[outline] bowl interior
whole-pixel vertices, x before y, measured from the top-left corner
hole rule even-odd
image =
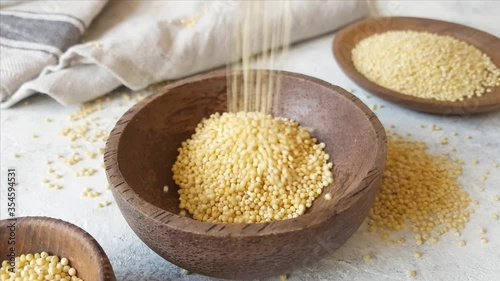
[[[212,113],[226,111],[226,79],[224,71],[211,75],[185,80],[160,90],[159,94],[147,100],[131,119],[124,129],[118,145],[117,160],[120,172],[130,188],[144,200],[155,206],[173,213],[179,213],[178,187],[173,183],[171,168],[178,154],[177,149],[181,143],[192,135],[197,124]],[[334,204],[346,196],[357,193],[362,179],[372,170],[381,139],[371,121],[374,117],[372,112],[355,97],[344,90],[317,79],[298,74],[282,72],[282,84],[281,97],[272,115],[287,117],[299,122],[303,126],[313,128],[312,135],[326,144],[326,151],[333,157],[335,182],[324,189],[324,193],[329,192],[333,195],[332,201],[326,201],[321,195],[302,217],[327,210],[334,212],[339,204]],[[162,192],[165,185],[169,187],[168,193]]]
[[[8,238],[14,233],[15,239],[15,255],[19,256],[22,254],[46,252],[52,255],[56,255],[60,258],[65,257],[70,261],[70,265],[77,270],[77,275],[84,280],[107,281],[112,281],[116,280],[110,263],[106,255],[102,249],[92,237],[86,232],[74,225],[61,220],[44,217],[24,217],[17,218],[15,232],[10,231],[9,227],[12,221],[8,220],[0,220],[0,226],[2,230],[0,233],[2,260],[7,259],[6,255],[10,253],[9,249]]]

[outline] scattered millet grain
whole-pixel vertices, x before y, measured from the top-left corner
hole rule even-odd
[[[92,198],[96,197],[100,195],[100,193],[95,191],[93,191],[89,193],[88,196],[88,197]]]
[[[414,252],[414,257],[417,258],[417,259],[422,257],[422,254],[419,252]]]
[[[430,234],[441,235],[453,229],[463,229],[472,210],[467,208],[471,200],[468,193],[457,183],[457,179],[462,173],[462,168],[441,155],[428,154],[426,145],[422,142],[411,140],[407,140],[396,134],[388,134],[388,145],[386,165],[380,191],[370,212],[368,223],[373,230],[383,235],[409,226],[415,234],[416,245],[420,245],[430,238]]]
[[[472,139],[472,136],[469,135],[464,138],[468,139]]]
[[[166,184],[163,188],[163,192],[166,193],[168,193],[169,189],[169,188]]]
[[[434,131],[441,131],[442,130],[441,127],[438,126],[433,124],[431,127],[431,130]]]
[[[479,165],[479,160],[475,159],[473,160],[473,164],[477,165],[478,163]]]
[[[34,138],[35,139],[39,137],[38,135],[34,134],[33,133],[32,138]]]
[[[19,154],[15,153],[13,154],[13,158],[18,158],[21,156]]]
[[[481,240],[480,240],[482,244],[487,244],[489,242],[487,238],[481,238]]]
[[[441,145],[447,145],[449,143],[448,138],[444,137],[440,140]]]
[[[0,280],[5,281],[9,280],[13,281],[32,280],[50,280],[73,281],[84,281],[76,275],[76,270],[69,265],[68,259],[64,258],[59,259],[59,256],[52,256],[45,252],[40,253],[30,254],[25,254],[15,257],[15,266],[13,269],[7,260],[3,261],[0,270]]]
[[[491,213],[491,218],[494,219],[499,219],[499,215],[497,213],[493,213],[492,215]]]
[[[257,112],[240,112],[232,113],[214,114],[199,124],[191,138],[184,142],[178,150],[179,154],[172,168],[174,181],[179,186],[180,208],[185,209],[197,220],[213,222],[234,223],[252,223],[293,218],[303,214],[312,204],[314,199],[321,194],[324,187],[333,182],[332,163],[327,161],[331,158],[323,149],[325,145],[312,138],[307,130],[294,121],[284,118],[277,118]]]
[[[481,228],[479,232],[482,234],[483,234],[487,233],[487,229],[485,228]]]
[[[390,31],[373,35],[361,40],[352,51],[352,60],[356,69],[370,80],[382,86],[405,94],[422,98],[433,99],[444,101],[457,101],[487,93],[490,88],[500,85],[500,70],[492,63],[490,58],[472,45],[448,36],[443,36],[426,32],[408,31]]]
[[[111,202],[105,201],[105,202],[99,203],[96,205],[100,208],[105,207],[111,205]]]
[[[77,172],[76,175],[78,177],[86,176],[90,176],[94,175],[97,171],[96,169],[90,168],[91,169],[87,168],[83,168],[83,169]]]
[[[372,256],[370,254],[366,254],[364,255],[363,256],[363,260],[368,261],[372,259]]]
[[[90,159],[94,159],[97,155],[95,152],[91,151],[87,151],[87,154]]]
[[[65,161],[67,165],[72,166],[76,164],[81,161],[81,157],[80,156],[75,154],[75,155],[70,156],[66,161]]]
[[[326,193],[328,194],[324,194],[326,195],[324,196],[325,200],[330,201],[332,199],[332,195],[330,193]]]
[[[409,271],[408,273],[408,277],[412,278],[415,277],[416,277],[417,273],[416,271]]]
[[[466,242],[463,240],[459,240],[458,243],[459,246],[466,246]]]
[[[280,275],[280,281],[284,281],[288,279],[288,277],[285,273],[284,275]]]

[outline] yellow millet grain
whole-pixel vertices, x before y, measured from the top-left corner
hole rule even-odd
[[[370,36],[360,41],[352,51],[352,58],[355,68],[368,79],[382,86],[405,94],[422,98],[433,99],[445,101],[456,101],[475,96],[481,96],[490,91],[492,87],[500,86],[500,70],[491,60],[488,56],[473,46],[449,36],[443,36],[427,32],[408,31],[390,31]]]
[[[58,259],[60,258],[57,256],[52,256],[45,252],[40,253],[30,254],[23,254],[15,258],[15,266],[13,269],[10,263],[6,260],[3,261],[0,269],[0,281],[43,280],[79,281],[84,281],[77,276],[76,270],[69,265],[69,260],[65,258]]]
[[[462,173],[461,166],[449,161],[446,157],[427,153],[427,146],[422,142],[404,139],[396,134],[388,134],[388,148],[386,164],[380,191],[370,212],[368,222],[373,228],[372,230],[385,235],[409,226],[415,234],[415,240],[418,245],[422,244],[432,236],[441,235],[453,229],[463,229],[472,211],[467,208],[471,200],[468,193],[457,183],[457,179]]]
[[[178,150],[179,154],[172,168],[173,179],[179,187],[180,203],[179,207],[188,211],[196,220],[227,223],[254,223],[293,218],[303,214],[322,192],[324,187],[333,182],[332,163],[327,161],[331,158],[323,149],[325,145],[312,138],[307,130],[294,121],[284,118],[273,118],[272,116],[254,112],[213,114],[199,124],[191,138],[184,142]]]

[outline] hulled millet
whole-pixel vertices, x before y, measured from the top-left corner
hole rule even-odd
[[[239,112],[233,113],[213,114],[199,124],[191,138],[183,142],[178,150],[179,154],[172,168],[174,181],[179,187],[180,203],[179,207],[188,211],[195,219],[203,221],[229,223],[254,223],[293,218],[303,214],[322,192],[324,187],[333,182],[332,165],[329,161],[330,157],[324,150],[325,145],[312,138],[309,132],[294,121],[284,118],[274,118],[270,115],[254,112]]]
[[[468,193],[457,183],[457,179],[462,173],[461,166],[449,161],[446,157],[427,153],[427,146],[422,142],[404,139],[398,135],[389,133],[386,165],[380,191],[370,212],[368,221],[369,231],[379,233],[386,239],[392,232],[409,226],[415,234],[415,241],[419,245],[430,239],[436,242],[439,240],[433,238],[450,231],[457,231],[463,228],[473,210],[468,207],[471,200]]]
[[[422,98],[433,99],[444,101],[457,101],[474,96],[481,96],[490,92],[492,87],[500,86],[500,71],[486,54],[473,46],[449,36],[443,36],[427,32],[408,31],[390,31],[370,36],[360,41],[352,51],[352,60],[356,69],[370,80],[382,86],[405,94]]]
[[[0,269],[0,280],[4,281],[39,280],[51,280],[74,281],[84,281],[78,277],[75,269],[70,266],[68,259],[64,258],[59,259],[59,256],[52,256],[45,252],[42,253],[26,254],[21,255],[15,258],[15,266],[12,273],[12,270],[10,263],[6,260],[2,262],[2,266]]]

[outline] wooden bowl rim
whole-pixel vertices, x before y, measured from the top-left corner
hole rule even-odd
[[[69,222],[59,219],[41,216],[26,216],[22,217],[16,217],[16,225],[24,224],[25,225],[46,225],[51,228],[59,230],[64,229],[72,232],[80,238],[80,244],[87,245],[91,252],[94,253],[101,258],[99,262],[99,266],[97,270],[98,275],[96,280],[107,280],[109,281],[116,280],[114,272],[110,261],[105,252],[95,238],[83,229]],[[9,219],[2,219],[0,222],[0,227],[3,229],[5,225],[9,224],[11,220]],[[78,255],[82,254],[86,255],[89,253],[77,253]],[[60,256],[60,254],[56,253],[51,253]]]
[[[498,98],[487,99],[483,99],[486,95],[479,97],[475,96],[471,98],[467,98],[462,101],[453,102],[422,98],[404,94],[384,87],[373,82],[357,71],[353,64],[351,59],[348,59],[343,56],[341,44],[345,37],[362,27],[367,26],[373,26],[378,23],[402,20],[414,20],[420,23],[437,24],[442,24],[448,29],[458,27],[469,32],[474,32],[485,38],[492,40],[496,39],[500,43],[500,39],[492,34],[467,26],[451,22],[425,18],[413,17],[381,17],[379,18],[368,18],[356,22],[343,28],[335,35],[332,46],[333,53],[336,60],[343,72],[357,84],[364,89],[373,94],[387,100],[413,110],[436,114],[460,114],[481,113],[495,110],[500,108],[500,87],[496,85],[488,95],[496,95]],[[499,53],[486,53],[498,68]],[[485,53],[482,46],[479,46],[467,38],[458,39],[472,45]],[[373,30],[358,36],[363,39],[367,37],[381,32]],[[407,30],[404,25],[400,28],[389,28],[383,30],[383,32],[390,30]],[[453,37],[458,33],[454,32],[444,34]],[[350,46],[350,52],[356,46]]]
[[[357,183],[358,187],[340,198],[338,202],[328,216],[320,216],[312,217],[309,212],[296,218],[284,220],[260,223],[236,223],[228,224],[204,222],[181,216],[158,207],[145,200],[128,185],[120,170],[118,160],[118,150],[122,133],[130,121],[146,106],[162,96],[169,94],[170,89],[192,83],[226,76],[226,70],[221,70],[195,76],[170,84],[160,89],[153,94],[139,102],[127,111],[117,122],[110,134],[106,144],[104,158],[107,176],[112,183],[110,185],[113,191],[113,196],[120,196],[122,202],[156,222],[169,228],[193,234],[221,237],[229,236],[238,237],[253,237],[279,234],[297,231],[310,227],[319,225],[356,203],[370,188],[361,188],[364,180]],[[299,79],[322,86],[346,99],[350,100],[356,109],[362,112],[371,126],[376,139],[376,147],[375,156],[367,174],[374,175],[383,172],[386,154],[386,137],[384,128],[374,113],[360,100],[355,96],[341,88],[319,79],[301,74],[284,71],[270,70],[295,79]],[[345,203],[351,198],[348,205]]]

